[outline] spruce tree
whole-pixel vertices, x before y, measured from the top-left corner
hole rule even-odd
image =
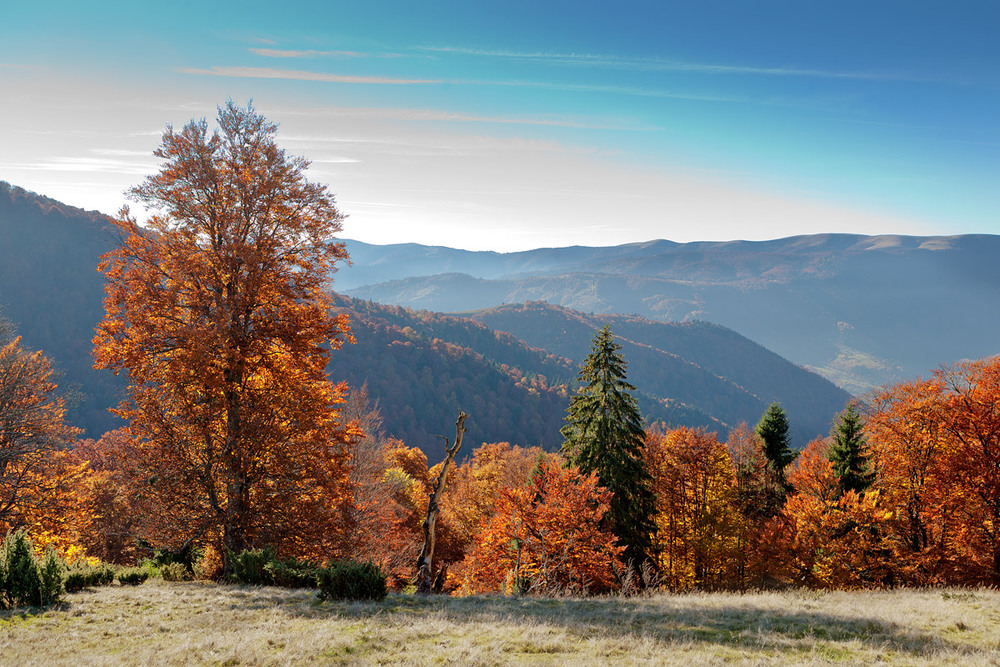
[[[829,457],[839,484],[841,495],[851,490],[861,494],[870,487],[875,479],[875,473],[870,467],[863,422],[854,402],[850,401],[843,412],[839,415],[831,433],[832,442],[829,452]]]
[[[655,499],[651,489],[651,477],[644,467],[641,455],[645,436],[637,403],[631,392],[636,388],[626,381],[627,365],[609,327],[605,326],[595,336],[590,353],[582,366],[578,376],[582,386],[571,399],[562,433],[565,439],[561,451],[569,462],[585,474],[596,471],[601,485],[612,492],[610,507],[605,519],[625,550],[624,559],[637,567],[649,558],[654,523]]]
[[[757,425],[755,431],[762,444],[763,451],[769,471],[770,483],[766,485],[766,492],[763,505],[760,509],[763,516],[774,516],[780,511],[791,488],[786,477],[786,468],[798,455],[790,450],[789,424],[785,413],[778,402],[774,402],[768,408]]]
[[[769,406],[756,427],[756,432],[763,444],[764,453],[771,468],[784,480],[786,467],[796,458],[796,454],[791,451],[790,447],[789,424],[785,413],[778,402],[774,402]]]

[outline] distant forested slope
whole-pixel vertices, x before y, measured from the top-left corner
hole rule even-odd
[[[603,248],[574,247],[541,249],[515,253],[473,252],[411,244],[379,246],[348,242],[355,264],[339,274],[340,289],[355,297],[442,312],[462,312],[527,301],[545,301],[584,312],[638,314],[661,321],[707,320],[734,330],[798,364],[811,368],[855,394],[889,381],[926,374],[941,364],[1000,353],[1000,344],[994,332],[1000,327],[1000,309],[987,307],[1000,299],[1000,235],[970,235],[946,237],[877,236],[824,234],[754,242],[749,241],[678,243],[662,240]]]
[[[109,372],[92,369],[91,342],[95,327],[103,315],[103,277],[96,270],[100,255],[113,246],[106,217],[96,212],[86,212],[0,181],[0,314],[14,323],[27,349],[41,349],[64,374],[60,383],[65,388],[79,388],[79,401],[70,409],[69,422],[87,429],[88,437],[98,437],[107,430],[121,426],[121,421],[107,412],[107,407],[117,403],[119,390],[124,383]]]
[[[552,448],[562,441],[558,433],[579,366],[598,327],[609,324],[620,339],[644,417],[650,422],[706,427],[723,432],[743,420],[754,424],[772,400],[779,400],[788,409],[797,446],[829,430],[831,420],[849,399],[847,394],[819,376],[803,370],[733,332],[707,323],[672,325],[633,318],[597,318],[546,304],[511,306],[473,314],[474,320],[338,297],[337,308],[350,313],[358,343],[335,352],[330,373],[356,386],[367,382],[370,394],[380,401],[387,430],[421,446],[447,426],[461,408],[474,415],[469,438],[482,441],[503,440]]]

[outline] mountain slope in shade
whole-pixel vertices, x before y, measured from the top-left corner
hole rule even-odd
[[[787,406],[796,446],[828,432],[832,418],[847,402],[849,395],[820,377],[796,367],[732,331],[708,323],[666,324],[635,318],[600,318],[545,304],[506,307],[474,314],[472,320],[337,297],[337,308],[349,313],[358,343],[334,352],[330,374],[356,386],[367,382],[370,394],[380,401],[387,431],[423,448],[434,441],[434,433],[443,433],[460,408],[470,413],[470,441],[504,441],[555,448],[562,442],[559,433],[580,363],[588,352],[595,329],[608,323],[619,336],[644,418],[651,422],[705,427],[722,433],[742,421],[754,424],[773,399]]]
[[[78,389],[77,401],[71,405],[67,419],[68,423],[85,428],[87,437],[99,437],[105,431],[122,426],[122,421],[107,412],[108,407],[117,404],[124,382],[109,372],[92,369],[91,342],[95,327],[103,316],[103,276],[95,270],[101,255],[113,246],[107,218],[96,212],[87,212],[0,182],[0,314],[15,323],[26,349],[42,350],[62,373],[61,387]]]
[[[989,235],[942,237],[873,236],[830,234],[795,237],[762,242],[676,243],[661,241],[604,248],[559,248],[506,254],[480,253],[412,245],[372,246],[350,242],[356,264],[340,276],[340,288],[355,297],[445,312],[461,312],[526,301],[544,301],[586,312],[640,314],[655,320],[706,320],[733,329],[796,363],[812,368],[852,392],[861,393],[886,382],[925,374],[942,363],[1000,353],[1000,344],[994,333],[1000,325],[1000,309],[988,307],[1000,297],[1000,237]],[[383,251],[391,260],[380,279],[367,263]]]
[[[730,427],[744,420],[753,425],[772,400],[780,402],[788,413],[798,445],[828,432],[831,419],[849,400],[848,394],[823,378],[794,365],[770,351],[725,327],[705,322],[659,322],[636,316],[589,315],[539,302],[522,305],[508,305],[471,314],[473,318],[495,329],[506,331],[534,346],[545,346],[549,351],[579,362],[589,353],[590,343],[596,330],[606,325],[615,333],[629,363],[629,380],[646,394],[667,397],[698,407]]]

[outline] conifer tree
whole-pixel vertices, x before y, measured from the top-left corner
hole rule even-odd
[[[875,473],[869,464],[863,421],[852,400],[838,417],[831,434],[832,441],[829,454],[842,494],[850,490],[861,493],[868,489],[874,481]]]
[[[624,560],[638,566],[648,559],[654,525],[655,500],[651,488],[651,477],[644,467],[642,456],[644,433],[636,399],[629,393],[636,389],[625,380],[627,365],[609,327],[605,326],[595,336],[590,353],[582,366],[578,377],[583,385],[571,399],[566,419],[567,425],[560,430],[565,439],[562,448],[564,456],[585,475],[596,471],[601,486],[607,488],[612,494],[609,511],[605,518],[625,549]]]
[[[756,432],[763,444],[764,453],[771,468],[785,480],[784,472],[788,465],[796,458],[796,454],[791,451],[790,447],[789,424],[785,413],[779,403],[775,402],[769,406],[756,427]]]
[[[786,497],[791,489],[786,476],[786,468],[796,459],[796,454],[790,448],[789,424],[785,413],[778,402],[774,402],[768,408],[757,425],[755,431],[762,444],[762,449],[774,482],[768,491],[765,505],[762,509],[765,516],[774,516],[784,504]]]

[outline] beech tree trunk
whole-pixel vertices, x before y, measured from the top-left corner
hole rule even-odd
[[[442,466],[441,472],[434,484],[433,491],[429,497],[427,516],[422,525],[424,537],[424,545],[417,562],[418,570],[416,588],[418,594],[430,594],[434,586],[433,559],[435,544],[435,532],[436,522],[439,512],[439,502],[443,496],[445,489],[448,468],[461,446],[465,430],[464,423],[469,415],[460,411],[456,424],[456,436],[454,445],[449,446],[448,440],[444,437],[447,454]]]

